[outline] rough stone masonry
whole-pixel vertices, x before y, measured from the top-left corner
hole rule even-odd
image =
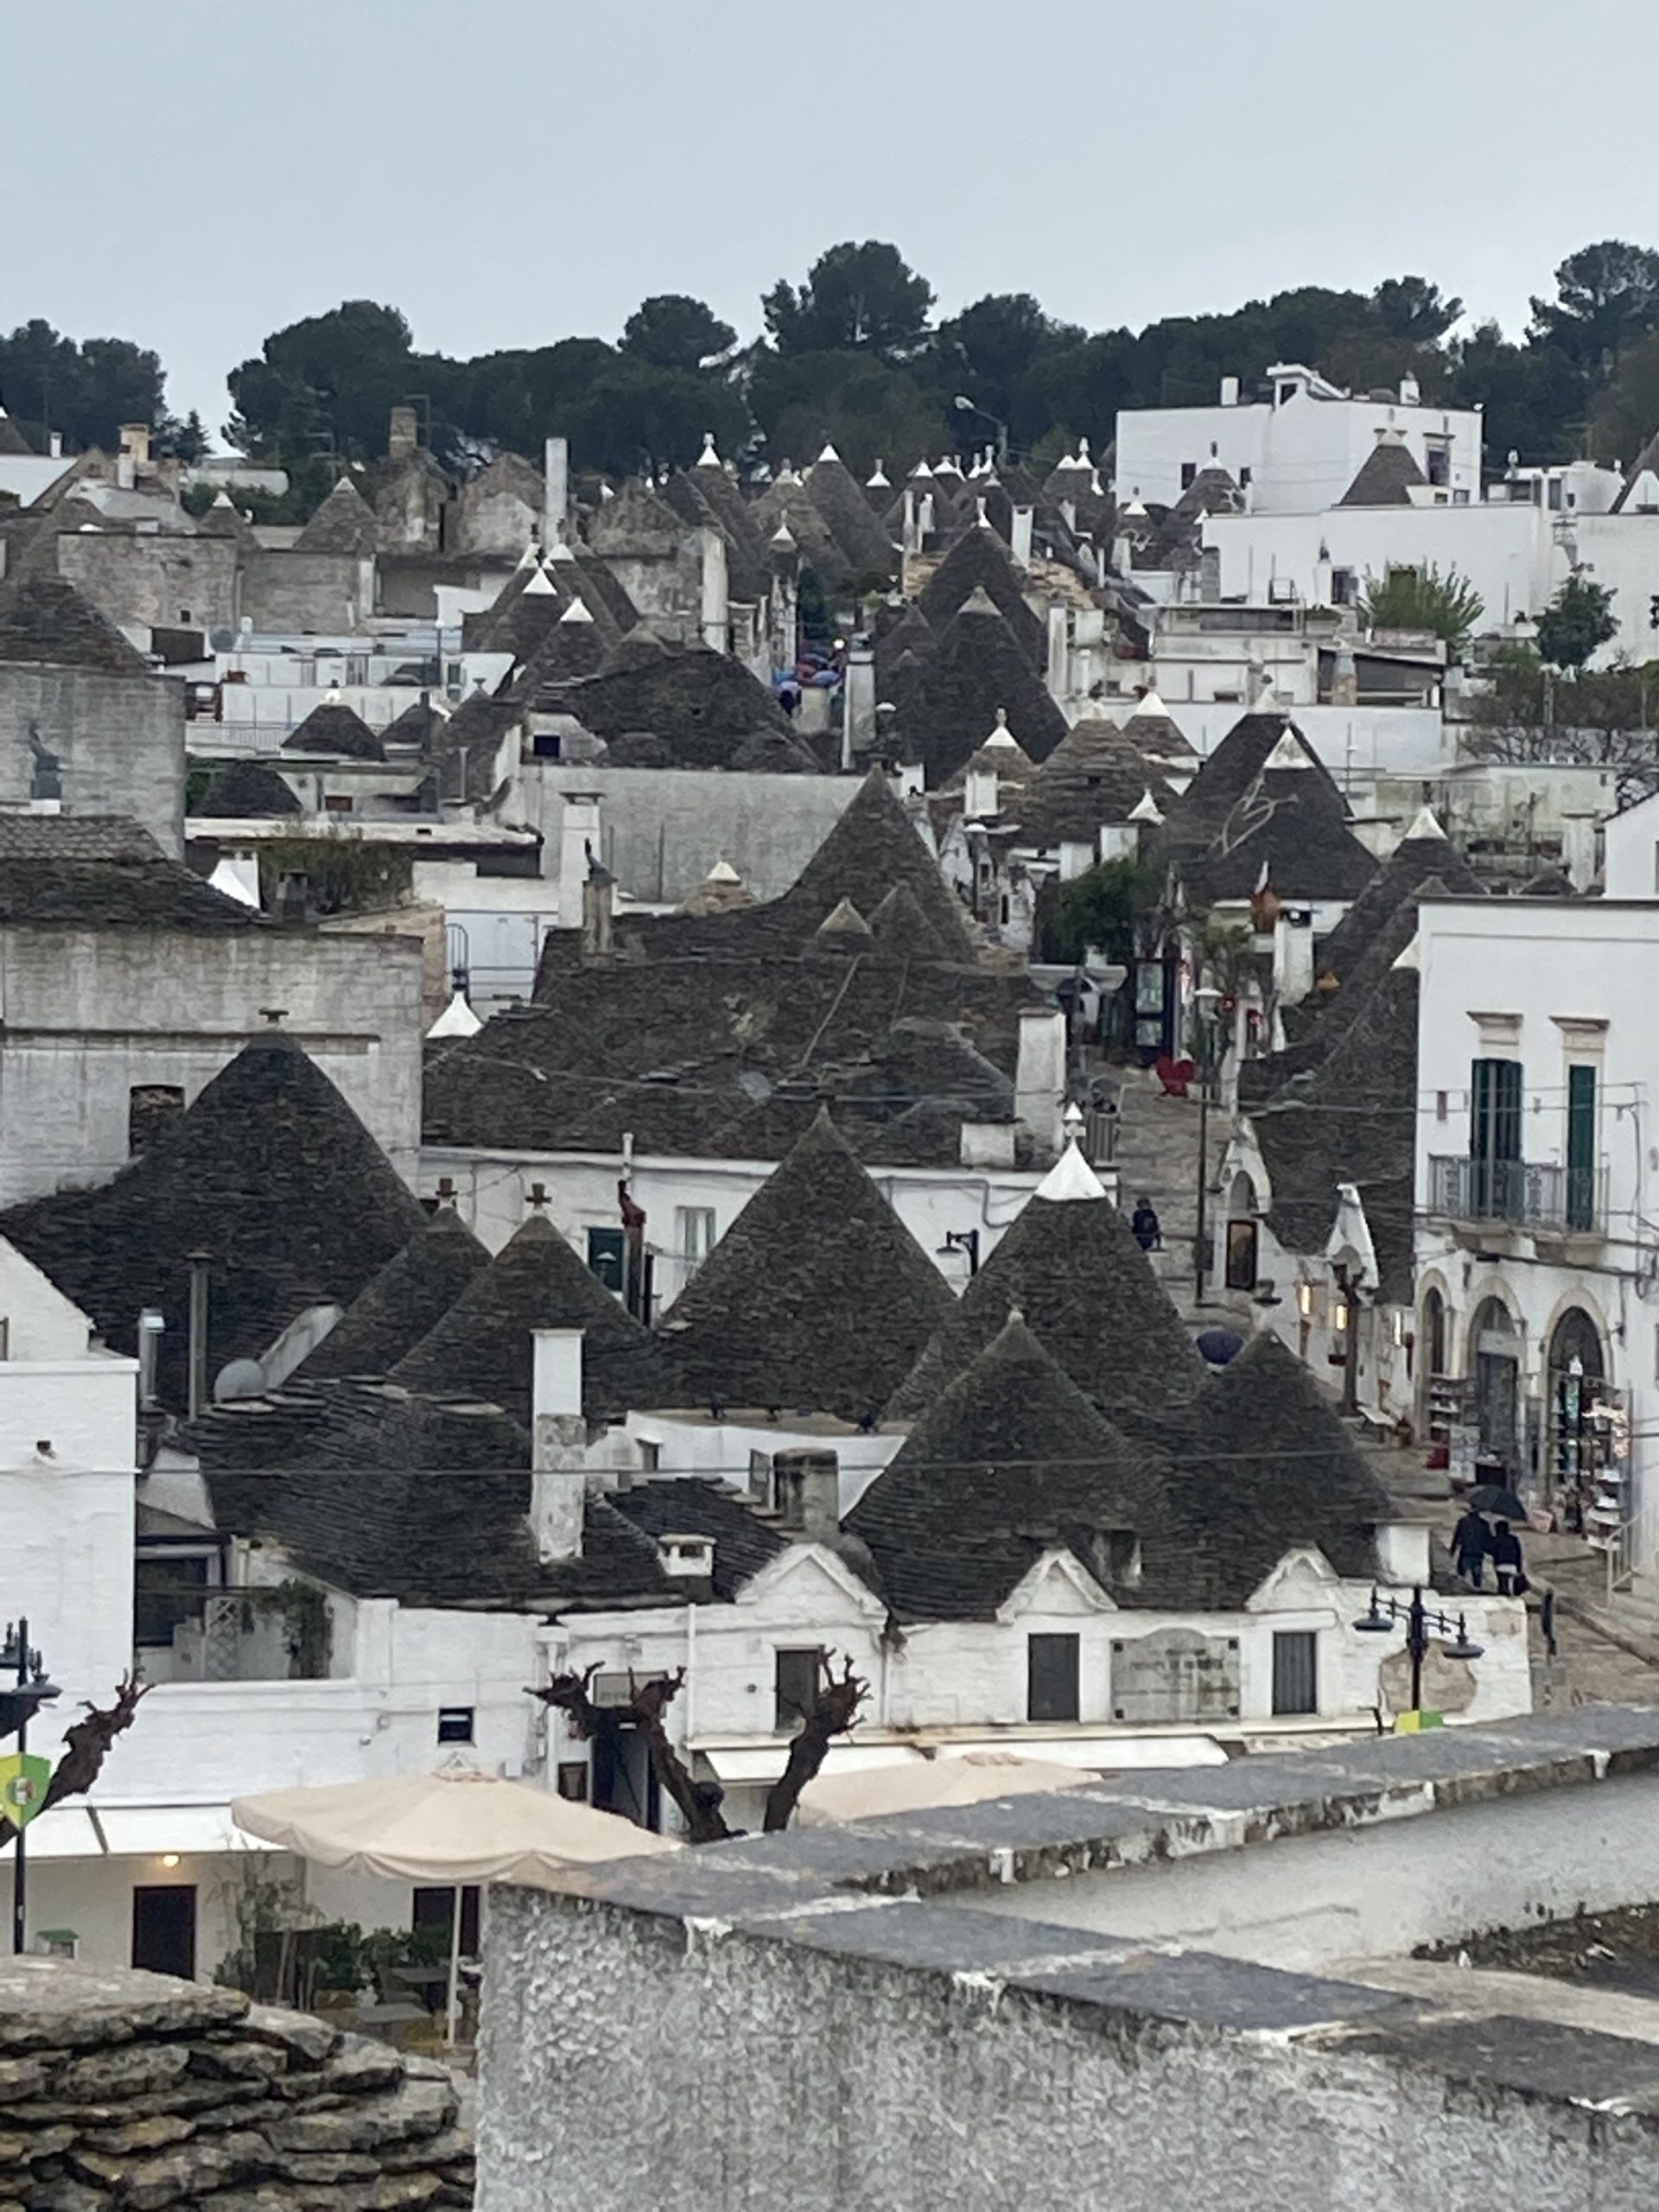
[[[95,1971],[66,1961],[26,1956],[0,1961],[0,2212],[162,2212],[168,2206],[211,2207],[213,2212],[385,2212],[473,2202],[472,2139],[456,2127],[457,2098],[448,2070],[300,2014],[254,2005],[238,1993],[144,1973]]]

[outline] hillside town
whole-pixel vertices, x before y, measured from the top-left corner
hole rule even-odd
[[[1137,2204],[1190,2202],[1081,2052],[1078,2006],[1135,2021],[1172,2113],[1307,2096],[1292,2049],[1305,2030],[1363,2050],[1401,2112],[1464,2036],[1499,2092],[1572,2108],[1656,2041],[1650,1985],[1576,1954],[1576,2011],[1532,1955],[1479,1948],[1523,1921],[1645,1910],[1659,1692],[1659,1070],[1648,993],[1659,953],[1659,753],[1644,683],[1659,608],[1659,412],[1619,462],[1494,451],[1482,403],[1402,374],[1351,385],[1319,360],[1239,359],[1199,397],[1126,406],[1047,453],[966,396],[951,439],[867,458],[830,411],[790,458],[733,414],[736,360],[690,450],[596,467],[589,416],[458,443],[418,397],[387,399],[370,450],[190,452],[161,413],[73,437],[0,385],[0,1860],[18,1956],[1,1982],[0,2207],[409,2206],[1051,2205],[1103,2185],[1077,2145],[1095,2097]],[[944,2139],[971,2122],[976,2065],[1010,2083],[1040,2190],[1011,2190],[1003,2150],[918,2178],[894,2082]],[[1592,2152],[1556,2133],[1512,2203],[1650,2203],[1648,2120]],[[776,2056],[869,2037],[867,2144],[776,2102]],[[1484,2159],[1437,2111],[1420,2129],[1455,2204]],[[611,2145],[591,2110],[607,2067],[622,2087]],[[1597,2113],[1653,2111],[1621,2075]]]

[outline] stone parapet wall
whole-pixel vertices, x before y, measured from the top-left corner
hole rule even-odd
[[[238,1993],[139,1972],[100,1972],[63,1961],[28,1956],[0,1961],[0,2212],[162,2212],[169,2206],[212,2208],[212,2212],[404,2212],[405,2208],[472,2205],[472,2138],[456,2126],[458,2096],[447,2068],[334,2030],[313,2017],[253,2005]]]

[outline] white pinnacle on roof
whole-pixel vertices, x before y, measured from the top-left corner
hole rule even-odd
[[[794,470],[790,457],[785,456],[781,462],[777,474],[773,480],[775,486],[798,485],[802,480],[798,474]]]
[[[832,442],[826,442],[817,458],[819,463],[839,463],[841,458]]]
[[[592,624],[594,619],[591,612],[581,598],[574,598],[559,616],[560,624]]]
[[[561,532],[546,555],[544,563],[562,563],[570,564],[575,563],[575,556]]]
[[[476,1034],[483,1026],[460,988],[454,991],[448,1004],[425,1033],[429,1039],[467,1038]]]
[[[706,881],[712,884],[732,885],[741,885],[742,879],[732,865],[722,859],[716,861],[709,872]]]
[[[233,504],[226,491],[222,489],[217,493],[212,505],[215,508],[229,509],[234,512]],[[4,410],[0,408],[0,417],[3,417]]]
[[[1124,518],[1145,518],[1148,511],[1140,498],[1137,488],[1133,493],[1122,510]]]
[[[962,472],[958,456],[953,454],[946,455],[935,467],[935,475],[950,474],[961,477]]]
[[[1414,933],[1411,939],[1392,963],[1394,969],[1412,972],[1421,971],[1421,963],[1420,938]]]
[[[1018,742],[1008,728],[1006,709],[1000,707],[996,709],[995,726],[984,741],[986,746],[1019,750]]]
[[[523,595],[556,595],[555,588],[543,568],[538,564],[528,578],[523,588]]]
[[[1142,716],[1152,716],[1173,719],[1168,709],[1154,688],[1150,689],[1139,698],[1133,709],[1132,719]]]
[[[885,474],[882,459],[877,456],[872,474],[867,479],[867,488],[891,488],[890,480]]]
[[[911,480],[931,480],[934,473],[925,457],[918,460],[911,473]]]
[[[715,433],[709,432],[703,435],[703,448],[696,466],[718,468],[721,466],[716,448]]]
[[[1148,789],[1144,790],[1141,798],[1129,812],[1127,819],[1132,823],[1161,824],[1165,818]]]
[[[240,904],[256,909],[259,906],[258,894],[250,886],[229,856],[219,860],[208,879],[208,887]]]
[[[540,558],[537,544],[533,541],[527,543],[516,565],[516,569],[520,570],[535,567]]]
[[[794,550],[796,541],[785,519],[780,519],[778,528],[772,534],[770,543],[772,546],[782,550]]]
[[[1068,451],[1057,464],[1057,469],[1061,472],[1078,470],[1086,466],[1080,456]]]
[[[1053,1203],[1096,1200],[1108,1197],[1106,1189],[1084,1156],[1074,1135],[1056,1163],[1036,1187],[1033,1197]]]
[[[1407,833],[1406,842],[1422,839],[1438,839],[1446,842],[1446,833],[1431,808],[1426,804],[1419,811]]]

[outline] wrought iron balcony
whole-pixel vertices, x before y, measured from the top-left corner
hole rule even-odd
[[[1472,1159],[1462,1156],[1432,1156],[1429,1161],[1428,1212],[1454,1221],[1503,1224],[1547,1234],[1600,1234],[1605,1228],[1606,1211],[1605,1169],[1596,1166],[1580,1168],[1517,1160]]]

